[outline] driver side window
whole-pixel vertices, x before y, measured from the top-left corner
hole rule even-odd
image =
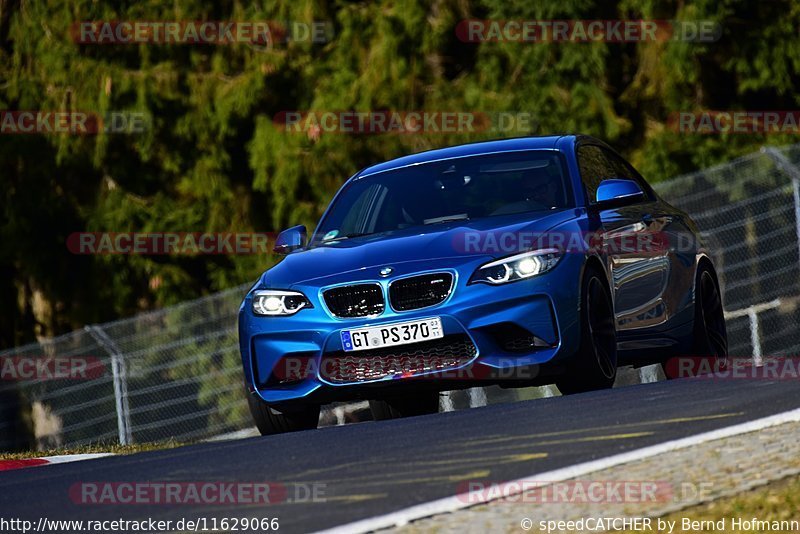
[[[628,179],[636,182],[640,187],[644,193],[646,198],[653,200],[653,192],[649,185],[632,167],[632,166],[620,157],[613,153],[607,150],[602,150],[610,164],[614,169],[615,175],[616,177]]]
[[[615,177],[615,170],[604,153],[599,147],[591,145],[583,145],[578,147],[577,153],[578,161],[582,182],[590,204],[595,204],[596,192],[600,182],[606,179]]]

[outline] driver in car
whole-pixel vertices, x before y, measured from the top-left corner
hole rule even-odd
[[[548,210],[560,206],[558,178],[551,177],[544,169],[529,169],[522,174],[520,184],[520,194],[522,200],[506,205],[494,212],[495,215],[509,214],[541,210]]]

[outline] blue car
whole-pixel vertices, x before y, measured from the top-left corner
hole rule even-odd
[[[263,274],[245,297],[239,312],[240,347],[250,409],[262,435],[316,427],[322,403],[367,399],[376,420],[437,412],[439,392],[477,386],[519,387],[554,383],[564,395],[612,387],[619,366],[662,363],[678,354],[727,362],[727,342],[718,277],[690,216],[663,201],[631,165],[603,142],[585,135],[518,138],[469,144],[415,154],[365,168],[350,178],[338,191],[309,239],[302,225],[280,233],[274,249],[287,256]]]

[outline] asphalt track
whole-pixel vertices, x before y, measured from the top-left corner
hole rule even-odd
[[[800,381],[685,379],[624,387],[568,397],[554,397],[400,420],[364,423],[270,437],[200,444],[174,449],[6,472],[0,475],[0,517],[29,519],[35,522],[41,517],[51,519],[170,519],[206,517],[278,517],[281,532],[308,532],[345,524],[455,494],[467,480],[506,481],[748,421],[800,407]],[[291,497],[296,483],[317,485],[325,494],[315,502],[283,502],[265,505],[152,505],[138,504],[96,505],[75,504],[68,493],[77,482],[140,481],[206,481],[273,482],[285,484]]]

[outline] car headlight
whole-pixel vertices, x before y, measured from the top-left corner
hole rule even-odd
[[[555,248],[546,248],[514,255],[487,263],[479,267],[470,279],[469,283],[487,283],[497,285],[529,278],[547,272],[557,264],[562,255],[562,251]]]
[[[292,315],[302,309],[312,307],[311,303],[302,293],[294,291],[276,290],[258,290],[253,294],[252,305],[253,314],[265,316],[283,316]]]

